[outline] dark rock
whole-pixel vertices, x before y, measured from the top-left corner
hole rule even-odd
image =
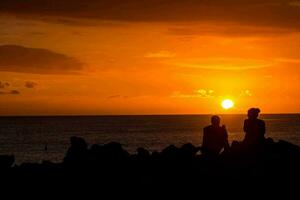
[[[4,155],[0,155],[0,169],[4,169],[12,167],[12,166],[15,162],[15,158],[14,156]]]
[[[150,156],[150,152],[147,150],[143,148],[138,148],[137,150],[137,154],[138,158],[143,159],[148,159]]]

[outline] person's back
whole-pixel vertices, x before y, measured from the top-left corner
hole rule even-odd
[[[244,132],[246,133],[244,141],[245,144],[249,146],[259,145],[262,144],[265,138],[264,137],[266,131],[265,128],[265,122],[262,120],[258,119],[258,117],[260,110],[255,108],[251,108],[248,112],[248,120],[247,118],[244,122]]]
[[[223,148],[227,151],[229,149],[228,138],[227,132],[225,126],[220,127],[220,118],[217,116],[213,116],[211,122],[212,120],[212,125],[206,126],[203,130],[203,137],[202,152],[204,155],[211,156],[216,156],[220,153]]]

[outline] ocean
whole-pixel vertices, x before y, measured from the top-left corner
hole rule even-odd
[[[15,155],[16,163],[31,162],[40,162],[44,160],[50,160],[54,162],[61,162],[70,144],[69,139],[72,136],[79,136],[85,138],[88,144],[104,144],[112,141],[121,143],[125,149],[131,153],[134,153],[138,147],[143,147],[151,151],[159,151],[171,144],[178,146],[189,142],[197,146],[201,145],[202,139],[202,131],[203,127],[210,124],[210,115],[159,115],[155,116],[82,116],[36,117],[0,117],[0,154],[11,155]],[[261,115],[261,118],[266,121],[267,131],[266,137],[271,137],[276,141],[282,139],[300,145],[300,115],[296,114]],[[230,143],[234,140],[240,141],[244,138],[243,127],[243,122],[247,115],[221,115],[222,123],[226,125],[229,135]],[[47,151],[44,150],[47,144]]]

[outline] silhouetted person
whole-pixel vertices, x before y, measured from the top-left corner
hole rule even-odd
[[[246,133],[244,141],[244,145],[245,144],[247,148],[254,149],[256,149],[263,145],[265,138],[264,136],[266,131],[265,126],[265,122],[262,120],[258,119],[259,113],[260,113],[260,109],[256,108],[252,108],[248,110],[248,120],[247,118],[244,122],[244,132]]]
[[[224,149],[224,151],[228,151],[229,149],[228,136],[227,131],[224,125],[220,127],[220,124],[221,120],[219,116],[212,116],[211,121],[211,125],[208,126],[203,129],[203,136],[202,153],[206,156],[218,156],[222,149]]]
[[[88,149],[87,148],[88,146],[86,142],[83,138],[77,137],[71,137],[70,139],[71,145],[68,150],[64,159],[64,163],[68,165],[84,165],[87,158]]]

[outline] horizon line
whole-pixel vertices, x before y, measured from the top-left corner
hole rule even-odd
[[[247,115],[247,113],[202,113],[196,114],[184,113],[182,114],[48,114],[50,115],[45,114],[41,114],[23,115],[24,114],[18,115],[0,115],[1,118],[6,117],[99,117],[112,116],[110,117],[117,116],[192,116],[211,115]],[[292,113],[286,112],[288,113],[262,113],[259,115],[300,115],[298,112]]]

